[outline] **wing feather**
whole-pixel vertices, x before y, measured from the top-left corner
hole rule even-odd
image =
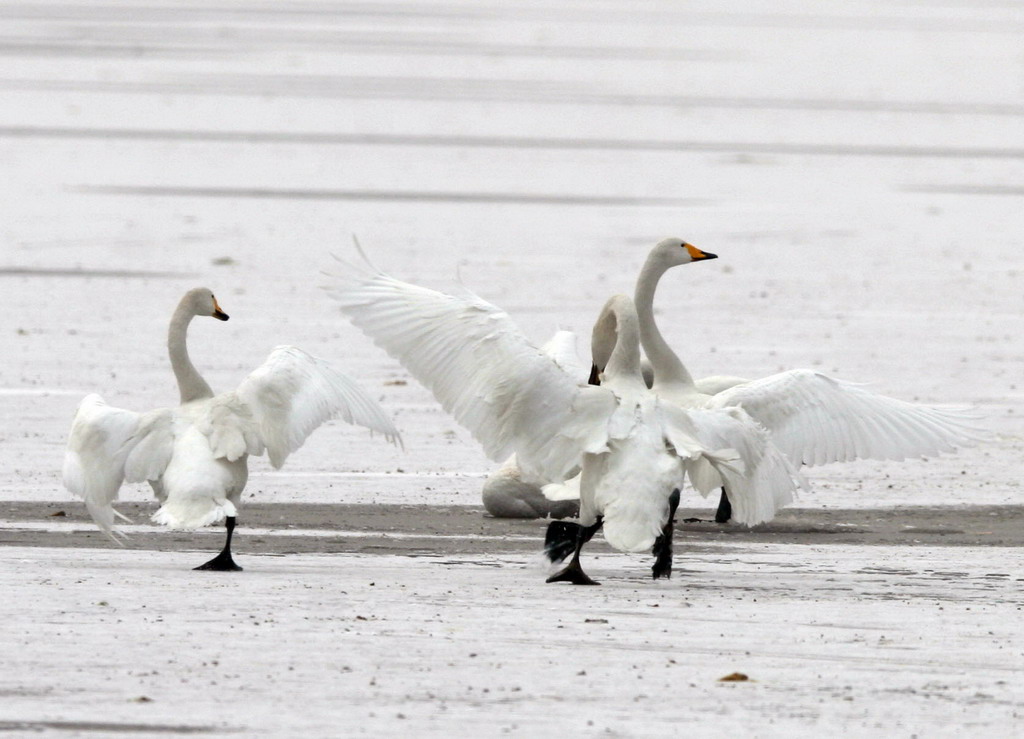
[[[975,417],[967,410],[917,405],[872,392],[859,385],[841,381],[811,370],[802,369],[780,373],[733,387],[714,396],[709,407],[740,406],[772,433],[772,439],[794,464],[818,465],[862,458],[896,460],[951,451],[977,440],[982,433],[975,424]]]
[[[400,443],[400,435],[385,411],[352,379],[335,369],[326,361],[291,346],[279,346],[274,349],[264,363],[250,374],[224,402],[231,405],[234,415],[250,414],[260,442],[265,445],[271,464],[279,469],[291,453],[297,450],[314,430],[329,419],[340,418],[350,424],[358,425],[383,434],[389,442]],[[214,424],[215,434],[211,436],[211,445],[218,456],[237,458],[241,449],[253,449],[254,437],[236,424]]]
[[[72,424],[62,470],[63,483],[68,490],[83,499],[92,518],[102,531],[116,542],[122,543],[113,529],[114,517],[125,518],[114,510],[113,504],[126,477],[132,482],[159,477],[166,465],[173,446],[173,436],[170,432],[171,410],[165,409],[142,414],[110,406],[97,394],[90,394],[81,401]]]
[[[576,334],[567,330],[559,330],[541,347],[541,351],[550,356],[562,370],[566,372],[578,383],[586,383],[590,369],[583,366],[576,349]]]
[[[749,379],[735,376],[723,376],[715,375],[697,379],[694,383],[696,388],[699,393],[709,395],[714,395],[740,384],[749,382]]]
[[[606,388],[582,387],[551,358],[528,341],[505,312],[470,292],[454,296],[398,280],[372,268],[362,268],[339,261],[346,268],[327,289],[345,315],[375,343],[400,362],[482,446],[489,458],[502,461],[515,451],[525,472],[550,481],[562,481],[575,471],[583,452],[599,453],[607,449],[608,423],[616,408],[616,397]]]
[[[697,488],[705,496],[712,488],[725,484],[733,507],[733,519],[742,524],[751,525],[771,520],[780,509],[791,502],[797,486],[808,488],[807,482],[793,466],[782,451],[774,444],[772,435],[740,408],[731,407],[711,410],[687,410],[692,434],[706,447],[714,449],[731,449],[739,462],[732,465],[713,465],[721,477],[704,483],[704,489]],[[674,425],[682,422],[674,411],[672,417]],[[692,473],[691,480],[697,485]]]

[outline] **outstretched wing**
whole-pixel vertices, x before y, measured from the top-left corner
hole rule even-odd
[[[541,347],[541,351],[551,357],[557,365],[578,383],[585,383],[589,374],[589,369],[583,366],[576,349],[576,334],[567,330],[559,330]]]
[[[918,405],[870,392],[861,386],[841,381],[811,370],[799,369],[776,374],[736,386],[716,395],[711,402],[712,407],[740,406],[771,432],[773,441],[794,464],[819,465],[862,458],[892,460],[951,451],[978,438],[979,430],[972,425],[972,417],[967,411]]]
[[[720,375],[714,375],[698,379],[694,381],[694,385],[699,393],[707,395],[715,395],[738,385],[750,382],[749,379],[736,376]]]
[[[503,460],[515,451],[524,470],[545,480],[562,481],[577,466],[582,452],[600,453],[606,449],[608,437],[607,420],[617,407],[614,395],[605,388],[582,387],[553,360],[526,339],[503,310],[470,293],[458,297],[403,282],[374,269],[357,267],[343,262],[345,273],[330,275],[336,279],[327,289],[353,323],[402,365],[437,398],[443,407],[480,442],[486,454],[493,460]]]
[[[92,518],[104,533],[118,541],[113,525],[116,512],[112,505],[124,480],[133,482],[159,478],[166,467],[173,448],[172,413],[168,408],[141,414],[110,406],[97,394],[90,394],[83,399],[74,418],[62,468],[63,483],[68,490],[83,499]]]
[[[266,361],[249,375],[231,395],[250,413],[260,439],[265,446],[271,463],[276,468],[280,468],[290,454],[298,449],[315,429],[329,419],[338,418],[383,434],[388,441],[400,444],[400,435],[387,414],[355,381],[332,367],[328,362],[293,346],[279,346],[273,350]],[[235,442],[240,449],[252,443],[241,437]],[[230,445],[230,440],[225,439],[224,445]]]
[[[691,468],[689,476],[694,487],[703,495],[723,485],[727,488],[733,508],[733,519],[742,524],[751,525],[771,520],[780,509],[791,502],[797,485],[807,487],[806,482],[775,444],[769,432],[739,408],[705,410],[683,409],[664,403],[662,410],[667,439],[673,443],[680,431],[711,449],[728,449],[735,453],[739,465],[703,464]]]

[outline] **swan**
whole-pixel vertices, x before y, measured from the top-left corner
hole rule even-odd
[[[328,363],[293,346],[280,346],[233,391],[215,395],[190,360],[186,344],[187,329],[195,316],[209,316],[226,322],[229,318],[208,288],[195,288],[184,294],[172,316],[168,334],[168,353],[180,394],[180,406],[139,413],[109,406],[97,393],[83,398],[74,418],[63,463],[63,483],[67,489],[84,500],[89,513],[101,530],[117,542],[119,534],[113,528],[115,515],[126,520],[112,505],[123,482],[149,482],[161,506],[151,517],[157,523],[176,528],[196,528],[225,521],[226,539],[222,552],[197,570],[241,571],[231,556],[231,544],[241,493],[248,479],[247,456],[267,454],[272,465],[278,469],[318,426],[334,416],[383,434],[386,440],[400,444],[400,435],[382,408],[352,380],[331,367]]]
[[[677,237],[659,241],[651,250],[635,282],[634,300],[640,321],[641,342],[647,357],[642,361],[648,385],[663,398],[686,408],[741,407],[772,433],[773,442],[785,452],[793,464],[810,466],[861,459],[899,460],[950,451],[975,439],[978,432],[969,413],[959,410],[918,405],[881,395],[813,370],[800,369],[777,373],[755,381],[727,374],[694,379],[661,334],[654,317],[653,301],[660,278],[672,267],[718,258]],[[541,488],[545,496],[571,500],[579,486],[574,479],[563,485],[524,480],[517,476],[512,459],[491,477],[501,476],[522,498],[534,497]],[[715,518],[721,524],[732,518],[729,496],[723,488]],[[591,382],[595,382],[601,367],[597,358],[591,373]],[[493,499],[489,503],[494,507],[509,501]],[[560,356],[565,357],[564,340]]]
[[[579,511],[579,494],[577,488],[569,495],[560,497],[546,489],[545,481],[532,479],[524,475],[516,455],[512,454],[494,471],[487,476],[481,491],[481,497],[485,510],[495,518],[533,519],[540,518],[562,519],[576,517]]]
[[[571,562],[547,581],[594,584],[578,564],[581,547],[603,525],[606,541],[620,551],[652,551],[657,555],[653,577],[670,576],[672,519],[685,476],[702,495],[714,489],[722,479],[728,480],[739,520],[754,524],[775,515],[775,498],[763,491],[771,486],[794,485],[784,458],[767,441],[767,434],[738,408],[691,413],[661,401],[646,387],[641,376],[637,313],[629,296],[613,296],[604,307],[593,332],[596,339],[609,348],[601,386],[582,385],[524,337],[505,312],[470,292],[458,297],[397,280],[375,268],[360,250],[365,268],[338,260],[344,269],[326,289],[352,323],[401,364],[475,437],[490,458],[501,461],[514,452],[524,474],[546,480],[562,481],[581,471],[581,512]]]
[[[661,276],[671,267],[717,258],[678,238],[660,240],[650,252],[635,283],[634,301],[639,315],[641,345],[654,370],[653,391],[660,397],[687,409],[740,407],[771,432],[771,438],[795,466],[809,466],[863,459],[890,460],[949,452],[976,439],[978,431],[971,423],[974,416],[962,410],[919,405],[888,397],[810,369],[789,370],[753,380],[721,375],[696,381],[661,334],[654,317],[653,300]],[[724,487],[715,521],[724,522],[731,518],[730,498]]]

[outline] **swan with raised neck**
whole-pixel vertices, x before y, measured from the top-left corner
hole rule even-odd
[[[197,316],[210,316],[226,322],[230,317],[221,310],[213,293],[207,288],[199,287],[188,291],[180,301],[170,321],[167,344],[170,361],[179,389],[181,404],[212,397],[214,393],[190,360],[187,348],[187,331],[192,319]]]
[[[650,252],[642,268],[635,285],[634,300],[638,317],[640,342],[654,369],[653,389],[657,392],[698,393],[692,376],[665,340],[654,319],[653,304],[655,292],[661,276],[670,268],[696,261],[718,258],[715,254],[703,251],[679,238],[668,238],[659,242]]]

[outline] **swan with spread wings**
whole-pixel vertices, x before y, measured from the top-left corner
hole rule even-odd
[[[652,390],[664,399],[687,409],[740,407],[771,432],[772,442],[785,453],[795,467],[854,461],[858,459],[898,460],[953,451],[985,435],[976,425],[975,415],[964,409],[916,404],[876,393],[862,386],[809,369],[794,369],[751,380],[730,376],[714,376],[695,381],[678,355],[665,340],[655,320],[653,302],[660,278],[672,267],[717,258],[677,237],[660,241],[649,254],[636,281],[634,298],[639,318],[641,344],[653,370]],[[716,518],[721,523],[733,517],[727,485],[723,490]]]
[[[752,524],[771,519],[781,498],[772,492],[795,487],[792,471],[782,454],[771,445],[764,430],[739,409],[688,412],[660,400],[648,390],[641,376],[637,314],[629,296],[613,296],[603,308],[594,330],[595,340],[608,349],[601,386],[582,385],[522,334],[504,311],[467,291],[457,297],[398,280],[376,269],[366,260],[366,267],[345,263],[327,290],[351,321],[431,391],[447,412],[471,432],[492,460],[504,459],[514,452],[524,473],[545,480],[562,481],[581,471],[581,512],[570,563],[548,581],[566,580],[578,584],[594,583],[579,567],[579,550],[600,526],[611,546],[623,551],[653,551],[657,556],[654,577],[670,575],[672,515],[685,477],[703,495],[724,479],[734,494],[737,519]]]
[[[161,506],[153,515],[153,521],[175,528],[195,528],[226,521],[226,541],[221,554],[196,569],[231,571],[242,569],[232,560],[231,543],[241,494],[248,477],[247,456],[267,454],[272,465],[278,469],[315,429],[333,417],[380,433],[391,442],[400,442],[399,433],[383,409],[352,380],[322,360],[292,346],[280,346],[233,391],[215,395],[189,358],[186,342],[187,329],[194,316],[209,316],[226,322],[228,318],[208,288],[195,288],[185,293],[173,315],[168,334],[168,352],[180,393],[180,405],[141,413],[108,406],[97,393],[84,397],[74,419],[63,464],[63,484],[83,499],[92,518],[103,531],[116,540],[114,503],[123,482],[149,482]]]

